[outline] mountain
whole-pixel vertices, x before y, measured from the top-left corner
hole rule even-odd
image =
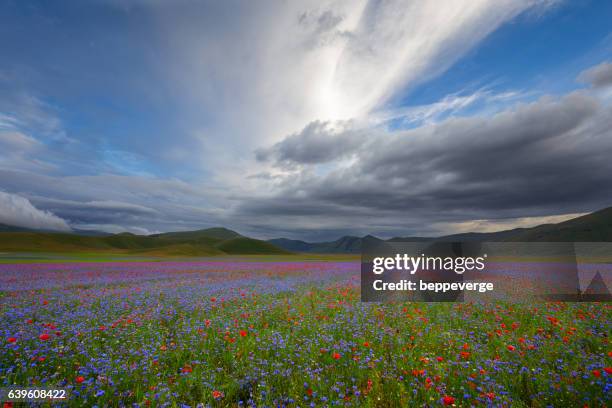
[[[250,254],[285,254],[289,252],[270,243],[242,236],[237,232],[224,228],[213,228],[194,231],[174,232],[144,236],[126,232],[118,234],[103,234],[95,233],[88,235],[73,233],[43,232],[16,228],[7,226],[0,231],[0,251],[21,252],[108,252],[155,256],[198,256]]]
[[[512,235],[508,240],[530,242],[534,241],[549,242],[608,242],[612,241],[612,207],[556,224],[547,224],[528,229],[524,229]]]
[[[269,240],[268,242],[286,250],[294,252],[315,253],[360,253],[364,241],[381,242],[384,241],[374,236],[368,235],[364,237],[348,236],[341,237],[337,240],[328,242],[309,243],[307,242],[282,238]]]
[[[501,242],[505,241],[524,242],[612,242],[612,206],[589,214],[556,224],[545,224],[530,228],[521,228],[485,233],[472,232],[448,235],[437,237],[397,237],[387,240],[391,242],[455,241],[460,242]],[[279,247],[293,252],[316,253],[356,253],[360,252],[363,240],[370,239],[381,241],[377,238],[369,235],[364,237],[345,236],[335,241],[310,243],[303,241],[280,238],[267,241]]]

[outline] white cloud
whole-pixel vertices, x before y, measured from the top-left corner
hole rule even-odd
[[[56,216],[50,212],[40,210],[33,206],[28,199],[22,197],[14,194],[5,193],[0,191],[0,223],[16,226],[35,229],[66,231],[72,230],[66,222],[66,221]]]
[[[244,171],[258,173],[267,170],[267,165],[254,161],[253,150],[270,145],[316,121],[362,119],[406,89],[440,74],[494,30],[520,13],[537,5],[551,3],[528,0],[458,0],[426,2],[405,0],[367,1],[326,0],[303,2],[282,2],[266,1],[240,4],[240,9],[222,1],[199,9],[190,3],[151,5],[159,35],[163,38],[168,65],[165,69],[175,93],[184,104],[180,109],[201,147],[201,166],[212,174],[221,185],[244,191]],[[255,193],[261,188],[253,183],[252,189]]]
[[[612,85],[612,62],[604,62],[582,72],[578,78],[581,81],[589,83],[596,88],[603,88]]]

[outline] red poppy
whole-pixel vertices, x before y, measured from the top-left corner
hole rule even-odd
[[[439,356],[435,359],[439,362],[441,362],[445,359],[443,357]]]
[[[217,298],[216,300],[216,297],[211,297],[210,300],[212,302],[216,302]],[[213,393],[214,395],[214,392]]]
[[[484,394],[489,400],[493,401],[495,397],[495,394],[493,392],[489,392],[489,393]]]
[[[606,367],[605,366],[604,371],[607,373],[605,374],[612,375],[612,367]]]
[[[7,340],[8,343],[14,343],[18,340],[14,337],[9,337]]]
[[[471,353],[466,351],[464,351],[460,353],[461,358],[466,359],[470,357]]]
[[[592,373],[594,376],[598,378],[601,377],[601,371],[596,369],[597,370],[593,370]]]
[[[512,345],[508,345],[507,348],[509,351],[514,351],[515,349],[516,348]]]
[[[341,355],[340,354],[336,352],[337,353],[333,353],[332,357],[337,360],[338,359],[342,358],[341,357]]]
[[[187,365],[183,367],[181,371],[183,373],[191,373],[193,371],[191,366]]]
[[[241,337],[246,337],[247,335],[247,331],[243,330],[239,330],[241,331],[239,332]]]
[[[370,343],[366,341],[363,343],[363,347],[370,347]]]
[[[206,318],[205,323],[206,327],[210,327],[211,323],[211,320],[207,319]]]
[[[58,337],[62,335],[62,332],[61,331],[56,331],[55,333],[57,337],[58,335]]]
[[[312,396],[313,392],[314,391],[310,388],[308,388],[306,392],[308,396]]]
[[[218,391],[219,390],[214,390],[212,393],[212,395],[214,399],[218,399],[222,397],[223,396],[222,392]]]
[[[82,376],[78,376],[75,378],[75,382],[79,384],[85,381],[85,378]]]
[[[462,347],[463,347],[464,350],[467,350],[471,347],[466,343],[464,343]]]
[[[44,333],[39,336],[39,339],[45,341],[49,339],[51,337],[46,333]]]
[[[444,396],[442,400],[443,400],[444,405],[451,405],[455,403],[455,398],[451,396]]]

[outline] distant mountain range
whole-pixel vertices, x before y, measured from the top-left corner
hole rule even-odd
[[[0,251],[17,252],[109,252],[156,256],[209,256],[213,255],[311,253],[332,254],[359,254],[364,241],[383,242],[379,238],[369,235],[363,237],[345,236],[334,241],[324,242],[309,242],[281,238],[264,241],[243,236],[236,232],[225,228],[213,228],[191,231],[162,233],[145,236],[128,233],[108,234],[103,232],[78,230],[70,233],[31,230],[26,228],[0,224]],[[529,228],[523,228],[487,233],[465,233],[435,237],[397,237],[387,240],[393,242],[438,241],[471,241],[562,242],[612,242],[612,206],[602,210],[557,224],[547,224]]]
[[[507,241],[524,242],[612,242],[612,207],[556,224],[546,224],[530,228],[519,228],[495,232],[485,233],[470,232],[436,237],[397,237],[387,240],[391,242],[455,241],[460,242],[470,241],[493,242]],[[348,236],[341,237],[337,240],[328,242],[308,242],[283,238],[273,239],[267,241],[276,246],[292,252],[317,253],[360,253],[363,242],[368,240],[382,243],[383,240],[370,235],[364,237]]]

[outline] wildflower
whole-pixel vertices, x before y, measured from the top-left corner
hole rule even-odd
[[[605,374],[612,375],[612,367],[606,367],[605,366],[604,371],[607,373]]]
[[[247,335],[247,331],[243,330],[239,330],[241,331],[239,333],[241,337],[246,337]]]
[[[338,359],[340,359],[341,355],[339,353],[335,352],[336,353],[333,353],[332,357],[337,360]]]
[[[601,376],[601,371],[596,369],[592,371],[592,373],[596,378],[600,378]]]
[[[370,347],[370,343],[367,341],[366,340],[363,344],[363,347]]]
[[[40,340],[45,341],[49,339],[51,337],[46,333],[44,333],[39,336],[39,338]]]
[[[14,337],[9,337],[7,340],[8,343],[14,343],[18,340]]]
[[[78,376],[75,378],[75,382],[79,384],[85,381],[85,378],[82,376]]]
[[[439,362],[443,362],[444,360],[444,358],[440,356],[439,356],[435,359]]]
[[[453,405],[455,402],[455,398],[451,396],[444,396],[442,400],[445,406],[446,405]]]
[[[216,300],[216,297],[211,297],[210,300],[212,302],[216,302],[217,298]]]
[[[219,390],[214,390],[212,393],[213,398],[215,399],[219,399],[223,396],[222,392],[218,391]]]
[[[464,351],[460,353],[461,358],[466,359],[468,359],[470,357],[471,353],[466,351]]]
[[[507,348],[509,351],[514,351],[515,349],[516,348],[512,345],[508,345]]]

